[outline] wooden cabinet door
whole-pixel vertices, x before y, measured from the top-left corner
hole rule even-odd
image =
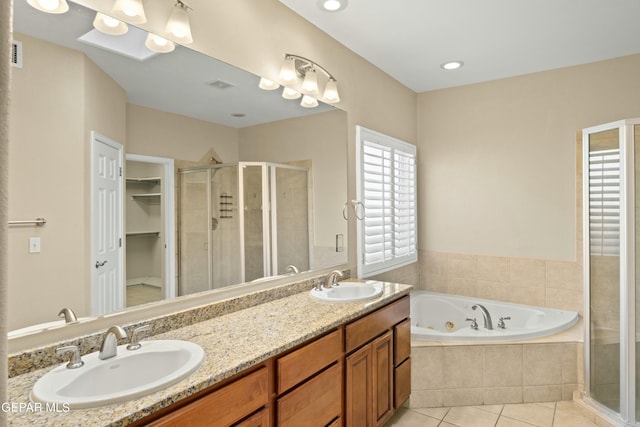
[[[265,408],[257,413],[250,417],[234,425],[233,427],[269,427],[269,411]]]
[[[346,385],[345,408],[345,423],[346,427],[372,427],[373,410],[372,358],[371,345],[367,345],[346,358],[345,381]]]
[[[375,423],[374,425],[381,426],[393,415],[394,409],[394,381],[393,376],[394,370],[393,355],[393,333],[390,331],[385,334],[371,343],[372,365],[373,405],[373,411]]]

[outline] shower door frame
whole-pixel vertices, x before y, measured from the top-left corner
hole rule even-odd
[[[261,167],[262,185],[263,259],[263,278],[284,273],[278,271],[278,258],[277,239],[278,233],[277,216],[270,213],[277,210],[276,185],[272,185],[276,180],[276,169],[281,168],[302,171],[306,172],[307,187],[309,191],[309,168],[270,162],[255,162],[243,161],[238,163],[238,195],[239,212],[241,278],[244,283],[245,279],[245,239],[244,212],[245,207],[244,196],[245,192],[244,183],[244,166]],[[310,192],[307,191],[307,233],[309,233],[309,224],[311,212]],[[309,236],[309,246],[311,246],[311,236]],[[311,253],[309,248],[309,259]]]
[[[591,405],[613,418],[624,423],[628,426],[640,426],[636,419],[636,331],[635,252],[635,167],[634,126],[640,125],[640,119],[618,121],[582,129],[582,177],[583,247],[584,318],[584,383],[583,399]],[[618,413],[601,403],[591,396],[591,350],[590,275],[589,173],[589,149],[590,135],[616,129],[619,129],[620,171],[620,318],[620,404]]]

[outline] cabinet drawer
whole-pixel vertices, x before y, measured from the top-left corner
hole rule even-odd
[[[399,300],[388,305],[362,318],[351,323],[346,326],[346,352],[348,353],[368,342],[390,329],[396,324],[409,317],[409,296],[405,296]]]
[[[395,370],[394,380],[395,380],[394,406],[396,410],[409,398],[411,391],[411,359],[407,359],[399,366]]]
[[[342,363],[338,363],[286,395],[277,400],[277,426],[284,427],[310,427],[325,426],[329,424],[337,417],[341,417],[342,403]]]
[[[407,319],[394,327],[394,366],[398,366],[406,359],[410,356],[411,350],[411,328],[410,319]]]
[[[277,393],[281,394],[315,374],[339,359],[342,353],[342,330],[338,330],[314,341],[295,351],[277,360]]]
[[[268,400],[268,371],[265,367],[231,383],[212,393],[162,418],[151,424],[153,426],[174,426],[178,427],[207,425],[212,426],[228,426],[267,404]]]
[[[267,409],[262,409],[257,413],[250,417],[234,425],[234,427],[269,427],[269,413]]]

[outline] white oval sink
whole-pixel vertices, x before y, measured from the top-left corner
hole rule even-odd
[[[328,289],[316,290],[315,288],[311,290],[311,296],[317,300],[333,302],[354,302],[371,299],[382,295],[383,291],[383,285],[381,282],[373,281],[360,282],[350,281],[344,281],[342,282],[338,282],[338,285]]]
[[[90,408],[129,400],[158,391],[183,379],[199,368],[204,358],[204,351],[199,345],[187,341],[173,340],[144,340],[140,349],[131,351],[126,349],[126,344],[119,346],[117,356],[104,360],[98,359],[98,352],[83,356],[84,366],[76,369],[67,369],[66,363],[54,369],[39,379],[32,389],[31,398],[34,402],[68,404],[70,409]]]

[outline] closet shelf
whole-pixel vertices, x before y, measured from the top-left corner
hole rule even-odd
[[[157,237],[161,234],[160,233],[159,231],[137,231],[133,232],[126,232],[126,236],[129,237]]]
[[[146,203],[151,204],[159,204],[160,202],[161,197],[161,193],[140,193],[136,194],[131,194],[132,199]]]
[[[130,177],[125,179],[127,183],[137,183],[142,184],[155,185],[160,184],[161,180],[161,177],[144,177],[140,178]]]

